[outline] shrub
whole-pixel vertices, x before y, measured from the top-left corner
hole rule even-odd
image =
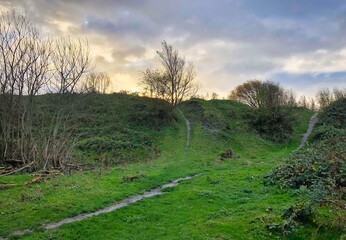
[[[344,116],[346,110],[344,101],[337,101],[328,107],[321,115],[319,126],[316,128],[312,138],[312,144],[306,148],[301,149],[288,156],[285,162],[271,171],[265,178],[266,184],[274,184],[284,188],[292,188],[299,189],[298,193],[300,200],[286,210],[283,215],[284,221],[280,224],[281,228],[284,232],[291,231],[301,222],[310,222],[314,217],[318,208],[323,205],[327,205],[330,211],[343,215],[340,219],[334,222],[342,222],[344,227],[346,223],[345,203],[346,197],[346,130],[345,121],[339,117]],[[304,188],[306,191],[299,191]]]
[[[346,127],[346,98],[344,98],[337,101],[330,105],[321,113],[319,117],[319,121],[318,125],[325,125],[340,129],[345,129]]]
[[[292,122],[290,118],[286,113],[281,110],[276,109],[276,110],[265,109],[259,108],[261,109],[256,109],[255,113],[255,117],[253,119],[250,123],[251,126],[264,138],[277,143],[281,143],[290,138],[292,134],[293,130],[292,126]]]

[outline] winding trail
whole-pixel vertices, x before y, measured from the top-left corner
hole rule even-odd
[[[158,187],[145,192],[142,194],[138,194],[124,199],[114,204],[104,208],[98,210],[94,212],[80,214],[75,216],[63,219],[59,221],[41,225],[42,228],[47,229],[54,229],[60,227],[61,225],[78,221],[105,213],[108,213],[127,206],[131,204],[139,201],[145,198],[149,198],[158,195],[165,194],[162,190],[168,188],[176,186],[182,181],[185,181],[191,179],[200,175],[201,174],[189,176],[180,178],[164,184]],[[31,233],[35,230],[31,229],[20,230],[16,231],[9,236],[11,237],[16,236],[20,236],[29,233]],[[0,237],[0,239],[7,239]]]
[[[315,113],[311,118],[309,123],[307,131],[304,135],[299,146],[297,150],[301,149],[305,144],[312,131],[314,126],[316,123],[318,119],[317,117],[318,113]]]
[[[201,174],[195,174],[197,175],[188,176],[181,178],[176,179],[170,182],[164,184],[156,188],[151,189],[141,194],[134,195],[124,199],[107,207],[98,210],[93,212],[80,214],[75,216],[63,219],[59,221],[49,223],[41,225],[42,228],[47,229],[54,229],[59,227],[64,224],[70,223],[83,220],[87,218],[93,217],[104,213],[108,213],[127,206],[131,204],[139,201],[145,198],[149,198],[158,195],[165,194],[162,190],[170,187],[173,187],[179,184],[179,182],[184,181],[191,179],[200,175]],[[181,115],[185,121],[186,129],[186,144],[185,148],[189,148],[190,138],[191,125],[189,121],[183,114],[179,109],[178,111]],[[32,229],[22,229],[24,230],[19,230],[12,233],[9,237],[20,236],[31,233],[35,231]],[[0,240],[4,240],[8,238],[1,238],[0,236]]]
[[[64,224],[70,223],[83,220],[87,218],[93,217],[104,213],[108,213],[127,206],[131,204],[139,201],[143,199],[152,197],[158,195],[165,194],[162,190],[170,187],[173,187],[179,184],[179,182],[189,180],[200,175],[201,174],[196,175],[188,176],[174,180],[170,182],[164,184],[156,188],[151,189],[147,191],[142,194],[133,195],[109,206],[98,210],[94,212],[80,214],[75,216],[63,219],[62,220],[42,225],[41,227],[45,229],[54,229],[59,227]],[[317,112],[311,118],[308,127],[307,131],[304,135],[298,148],[298,149],[302,148],[305,144],[315,125],[317,121]],[[187,149],[190,143],[190,139],[191,125],[189,121],[179,109],[177,110],[181,115],[185,121],[186,127],[186,144],[185,148]],[[34,232],[34,229],[25,229],[13,232],[10,237],[16,236],[20,236],[25,234]],[[0,240],[4,240],[8,238],[0,237]]]
[[[188,148],[190,144],[190,139],[191,125],[190,121],[187,119],[180,109],[178,109],[178,111],[183,118],[185,122],[186,128],[186,144],[185,149],[189,149]]]
[[[73,217],[67,218],[57,222],[53,222],[45,225],[43,226],[47,229],[53,229],[59,227],[64,224],[82,220],[91,217],[99,215],[105,213],[111,212],[129,205],[129,204],[137,202],[145,198],[153,197],[154,196],[163,194],[165,193],[161,191],[164,189],[178,185],[180,181],[183,181],[188,180],[198,175],[192,175],[194,176],[189,176],[182,178],[177,179],[171,182],[164,184],[159,187],[150,190],[142,194],[135,195],[127,198],[119,202],[105,208],[89,213],[81,214]]]

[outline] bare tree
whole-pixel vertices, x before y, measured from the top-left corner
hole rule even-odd
[[[27,158],[26,150],[24,152],[24,144],[23,134],[28,141],[31,137],[30,132],[32,121],[32,96],[36,95],[39,90],[45,83],[45,77],[48,70],[49,47],[48,40],[44,42],[38,30],[30,21],[26,16],[15,10],[7,12],[2,12],[0,19],[0,95],[1,104],[0,108],[1,120],[0,124],[1,134],[1,150],[3,160],[15,159],[19,156],[24,164]],[[22,97],[25,93],[29,95],[29,100],[25,104]],[[23,129],[30,131],[25,133]]]
[[[328,106],[334,101],[334,97],[332,93],[327,87],[326,89],[322,89],[317,93],[316,98],[319,105],[321,109],[323,109]]]
[[[83,82],[83,87],[84,91],[88,92],[103,93],[103,94],[106,93],[106,92],[111,85],[111,80],[108,74],[104,72],[92,72],[87,75],[87,76],[84,83]]]
[[[292,89],[285,91],[285,95],[286,103],[285,103],[287,106],[293,108],[291,107],[295,107],[297,106],[296,97],[296,96]]]
[[[308,108],[308,101],[305,95],[302,95],[300,98],[298,103],[300,107],[307,108]]]
[[[71,93],[75,92],[76,85],[80,80],[83,75],[90,69],[91,62],[90,52],[88,42],[89,41],[80,39],[75,40],[70,37],[61,37],[55,41],[54,46],[54,53],[52,56],[52,60],[55,72],[54,76],[54,80],[52,83],[54,91],[60,93]]]
[[[163,41],[162,44],[162,50],[156,52],[159,56],[162,65],[162,69],[154,70],[147,69],[146,71],[142,72],[142,77],[141,82],[145,89],[152,96],[158,97],[163,99],[167,101],[174,107],[187,97],[192,97],[197,93],[198,89],[198,85],[194,81],[196,74],[194,67],[192,63],[186,63],[185,59],[181,56],[177,50],[173,50],[172,46]]]
[[[275,142],[282,142],[290,138],[293,130],[290,117],[291,110],[283,107],[287,105],[287,93],[279,84],[268,81],[263,82],[256,80],[250,80],[238,86],[230,93],[229,98],[233,100],[237,100],[246,104],[254,108],[253,110],[254,116],[250,120],[250,125],[261,135],[266,138]]]
[[[260,91],[262,84],[262,82],[258,80],[250,80],[246,82],[245,83],[238,86],[229,94],[229,99],[233,100],[237,100],[247,104],[250,106],[255,107],[259,107],[261,103],[260,102]]]
[[[314,98],[310,98],[309,101],[308,108],[313,111],[316,111],[317,109],[317,108]]]
[[[233,100],[237,100],[247,104],[252,107],[265,108],[272,108],[284,105],[285,99],[284,89],[277,84],[270,82],[271,81],[262,82],[258,80],[250,80],[238,86],[229,94],[228,98]]]
[[[27,70],[24,78],[25,82],[24,83],[24,87],[26,91],[25,94],[31,97],[37,95],[42,88],[46,86],[51,79],[52,78],[50,66],[50,58],[52,54],[52,43],[51,39],[47,38],[41,38],[39,39],[33,38],[32,46],[29,53],[30,57],[31,64],[27,64]]]
[[[168,79],[162,71],[158,70],[159,69],[153,70],[147,69],[146,71],[142,73],[142,77],[141,82],[143,86],[144,90],[150,97],[154,97],[161,98],[167,100],[167,95],[166,97],[168,90]]]
[[[219,95],[217,93],[213,92],[212,95],[211,99],[212,98],[214,100],[218,99]]]
[[[52,59],[57,60],[57,55],[60,51],[53,56],[52,40],[44,35],[35,27],[27,16],[16,10],[12,10],[7,12],[2,12],[0,16],[0,164],[9,163],[15,163],[19,165],[25,165],[19,169],[27,167],[33,168],[42,167],[60,167],[69,159],[67,155],[71,153],[69,150],[64,153],[64,149],[71,149],[70,133],[60,131],[58,135],[56,130],[48,132],[42,127],[42,135],[38,134],[39,126],[33,127],[34,123],[38,125],[42,122],[35,112],[34,97],[42,91],[43,92],[51,82],[53,72],[51,71]],[[72,63],[72,59],[81,59],[77,56],[82,56],[82,68],[79,61],[75,61],[73,66],[68,64],[60,66],[65,66],[61,76],[65,76],[67,80],[80,78],[80,74],[85,71],[85,67],[89,57],[85,57],[83,48],[79,48],[71,58],[65,57],[62,62]],[[47,161],[48,165],[42,163],[45,159],[43,152],[54,148],[57,150],[56,154],[66,160],[57,162]],[[67,91],[73,91],[74,82],[66,87]],[[44,142],[44,138],[49,139],[49,144]],[[60,120],[56,123],[62,124]],[[75,68],[79,68],[78,72]],[[70,47],[74,45],[67,45]]]
[[[343,98],[346,98],[346,89],[345,87],[342,91],[342,89],[334,88],[333,91],[333,96],[335,101]]]

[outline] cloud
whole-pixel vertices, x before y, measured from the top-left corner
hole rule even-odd
[[[271,76],[273,80],[280,83],[284,87],[292,89],[298,93],[298,95],[306,95],[312,97],[314,97],[317,92],[318,91],[325,88],[346,88],[346,71],[342,71],[340,72],[330,72],[310,74],[308,73],[299,73],[279,72]]]
[[[302,54],[294,55],[284,60],[283,61],[283,70],[293,73],[309,73],[313,74],[316,73],[335,72],[339,72],[345,70],[346,54],[346,48],[344,49],[340,49],[336,51],[334,50],[323,49],[319,49],[313,52]]]
[[[95,57],[95,63],[100,70],[109,72],[119,89],[138,88],[138,72],[148,67],[155,67],[158,63],[156,51],[160,49],[162,40],[166,40],[182,53],[189,60],[193,61],[198,73],[198,79],[202,84],[201,93],[213,91],[225,95],[238,84],[252,78],[279,80],[283,85],[300,89],[304,86],[303,92],[312,96],[319,86],[345,86],[345,79],[338,74],[346,72],[346,44],[344,40],[346,36],[346,3],[341,0],[332,0],[327,2],[323,0],[294,0],[288,1],[266,0],[261,1],[253,0],[192,0],[188,1],[180,0],[175,1],[163,0],[98,0],[12,0],[0,2],[0,7],[25,7],[36,24],[51,29],[55,35],[68,34],[78,37],[88,37],[92,51]]]
[[[138,47],[134,47],[121,50],[119,49],[115,49],[112,54],[113,59],[115,60],[119,60],[123,62],[134,61],[139,60],[145,56],[146,51],[145,47],[137,46]]]

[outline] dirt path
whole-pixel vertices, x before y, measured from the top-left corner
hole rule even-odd
[[[78,221],[105,213],[108,213],[127,206],[131,204],[139,201],[145,198],[149,198],[158,195],[165,194],[162,190],[170,187],[173,187],[179,184],[179,182],[191,179],[194,177],[200,176],[198,175],[200,174],[194,175],[176,179],[176,180],[170,182],[162,185],[158,187],[145,192],[146,193],[134,195],[130,197],[126,198],[121,201],[107,207],[98,210],[94,212],[85,213],[68,218],[63,219],[59,221],[46,224],[40,226],[45,229],[54,229],[60,227],[61,225]],[[20,236],[28,233],[32,233],[34,230],[30,229],[25,229],[23,230],[19,230],[15,232],[10,235],[11,237],[16,236]],[[7,238],[0,238],[0,240]]]
[[[197,175],[189,176],[177,179],[171,182],[162,185],[158,187],[145,192],[146,193],[134,195],[130,197],[126,198],[121,201],[109,206],[98,210],[94,212],[86,213],[75,216],[68,218],[63,219],[59,221],[46,224],[40,226],[45,229],[52,229],[60,227],[61,225],[78,221],[105,213],[108,213],[127,206],[138,201],[142,200],[142,199],[164,194],[162,190],[166,188],[173,187],[179,184],[179,182],[191,179],[194,177],[199,176],[199,174]],[[303,147],[312,131],[314,126],[317,121],[317,113],[311,117],[307,131],[302,138],[301,143],[298,149]],[[189,121],[183,114],[180,110],[178,110],[181,115],[185,121],[186,127],[186,149],[189,147],[191,126]],[[29,229],[23,229],[25,230],[20,230],[13,233],[9,236],[20,236],[29,233],[31,233],[35,230]],[[0,240],[6,239],[8,238],[1,238],[0,236]]]
[[[94,212],[80,214],[75,216],[63,219],[59,221],[46,224],[40,226],[45,229],[52,229],[60,227],[61,225],[78,221],[105,213],[108,213],[127,206],[132,203],[137,202],[145,198],[153,197],[154,196],[164,194],[163,189],[176,186],[182,181],[188,180],[199,175],[198,173],[197,175],[182,177],[184,178],[179,178],[168,183],[162,185],[158,187],[145,192],[146,193],[131,196],[122,200],[121,201],[109,206],[98,210]],[[185,121],[186,127],[186,144],[185,148],[187,149],[189,147],[191,126],[189,121],[183,114],[180,110],[178,110],[181,115]],[[16,236],[20,236],[29,233],[31,233],[35,230],[31,229],[20,230],[16,231],[9,236],[11,237]],[[4,240],[7,238],[1,238],[0,236],[0,240]]]
[[[318,113],[315,113],[311,118],[309,123],[307,131],[304,135],[298,148],[298,150],[302,148],[305,144],[312,131],[314,126],[316,123],[318,119],[317,117]]]
[[[180,109],[178,109],[178,111],[181,115],[183,118],[185,122],[186,128],[186,145],[185,147],[187,150],[190,144],[190,138],[191,126],[190,122],[184,115]]]

